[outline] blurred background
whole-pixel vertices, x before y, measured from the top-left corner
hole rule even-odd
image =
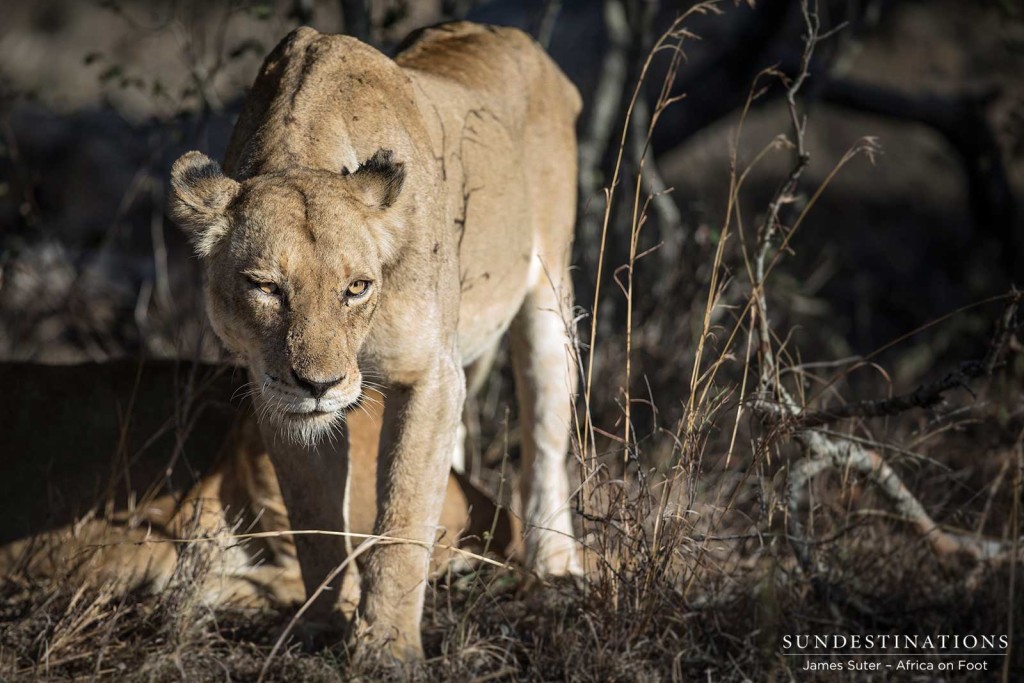
[[[523,27],[539,39],[582,91],[580,226],[575,255],[578,299],[590,308],[604,200],[630,96],[649,46],[690,3],[641,0],[418,1],[146,2],[4,2],[0,15],[0,352],[6,358],[66,361],[132,353],[216,356],[216,344],[201,332],[197,273],[181,235],[163,214],[168,170],[173,159],[190,148],[221,156],[234,119],[263,56],[290,28],[303,23],[327,32],[350,31],[389,52],[411,28],[459,17]],[[815,208],[777,277],[772,295],[780,300],[775,322],[807,353],[834,359],[863,354],[955,308],[1005,290],[1024,270],[1024,220],[1018,207],[1024,176],[1024,20],[1017,2],[835,0],[819,4],[823,32],[837,30],[817,47],[802,101],[810,114],[805,141],[811,158],[804,185],[813,189],[860,138],[873,135],[883,151],[872,163],[862,156],[843,170]],[[739,114],[758,72],[771,66],[792,73],[799,63],[803,25],[796,1],[719,3],[717,12],[686,21],[694,35],[671,89],[686,96],[663,113],[653,134],[645,187],[672,192],[654,201],[640,250],[661,245],[636,268],[637,375],[668,388],[690,367],[686,357],[703,314],[705,292],[729,194],[730,157]],[[889,358],[895,378],[910,383],[941,361],[976,352],[982,320],[965,314]],[[789,125],[782,87],[763,79],[766,88],[747,120],[736,157],[742,167]],[[752,225],[789,167],[789,155],[768,155],[746,179],[742,203]],[[668,58],[655,59],[635,124],[627,134],[622,178],[631,179]],[[630,203],[620,202],[609,229],[608,272],[628,260]],[[622,328],[623,296],[608,290],[602,333]]]
[[[743,258],[794,163],[794,149],[771,143],[794,132],[784,84],[800,72],[806,24],[796,0],[725,1],[685,19],[684,61],[673,71],[669,50],[653,56],[628,123],[626,113],[651,46],[694,3],[650,0],[430,0],[132,1],[11,0],[0,5],[0,359],[63,363],[131,356],[224,360],[203,314],[200,270],[164,210],[169,166],[182,152],[195,148],[219,159],[260,61],[284,34],[298,25],[354,34],[390,53],[413,28],[459,17],[521,27],[544,45],[581,91],[579,219],[573,261],[583,356],[589,343],[606,194],[621,149],[622,167],[610,214],[596,328],[591,413],[602,434],[595,451],[613,473],[684,472],[686,482],[672,493],[702,522],[680,528],[689,535],[711,531],[711,492],[732,491],[714,530],[755,535],[777,527],[787,460],[796,451],[735,412],[756,379],[744,357],[744,306],[752,296]],[[816,5],[821,30],[798,99],[809,163],[789,201],[798,214],[830,180],[785,248],[766,291],[775,343],[808,384],[828,378],[821,395],[844,401],[907,393],[989,353],[1005,293],[1024,280],[1024,9],[1018,0],[822,0]],[[1021,500],[1007,473],[1019,469],[1024,418],[1020,353],[980,396],[961,389],[941,407],[849,427],[891,461],[936,520],[1006,538]],[[871,614],[888,628],[982,626],[1005,595],[1000,584],[959,611],[899,616],[904,608],[948,607],[919,572],[931,556],[897,525],[877,520],[846,538],[832,558],[856,579],[848,590],[887,605]],[[477,464],[500,463],[506,444],[515,460],[514,402],[506,368],[492,378],[470,411],[470,457]],[[783,613],[806,626],[804,611],[752,581],[746,596],[761,628]],[[838,476],[823,489],[834,493],[831,531],[844,527],[854,507],[886,506]],[[631,316],[619,284],[631,250],[633,194],[637,177],[650,204],[637,240]],[[726,572],[706,580],[719,587],[761,560],[757,544],[741,540],[714,556]],[[626,465],[619,442],[627,399],[633,433]],[[666,78],[679,101],[661,111],[656,104]],[[878,153],[856,155],[831,177],[848,151],[869,143]],[[735,642],[767,643],[773,631],[745,632]],[[693,388],[707,401],[694,428]],[[730,190],[735,173],[746,173],[740,194]],[[785,573],[794,559],[774,557]],[[706,317],[710,287],[716,304]],[[703,375],[717,357],[716,376]]]

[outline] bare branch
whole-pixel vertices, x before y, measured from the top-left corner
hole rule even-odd
[[[603,5],[605,26],[608,36],[608,47],[605,53],[595,94],[591,100],[588,114],[579,142],[579,227],[579,239],[585,243],[594,241],[600,228],[600,217],[597,212],[587,212],[587,205],[596,197],[601,186],[601,164],[610,143],[612,132],[620,107],[627,76],[630,39],[629,25],[624,5],[620,0],[605,0]]]
[[[777,361],[771,346],[772,336],[767,311],[765,280],[772,266],[766,264],[772,252],[772,240],[783,227],[779,216],[784,207],[794,202],[800,179],[810,160],[804,142],[806,120],[797,106],[797,94],[807,79],[815,45],[820,40],[818,19],[807,0],[802,0],[801,7],[806,27],[805,44],[799,73],[788,82],[786,95],[794,138],[794,165],[772,199],[764,223],[760,226],[752,270],[752,303],[754,322],[750,334],[756,336],[761,365],[754,409],[763,420],[779,427],[782,433],[791,435],[803,448],[807,456],[792,464],[787,475],[788,519],[791,543],[802,567],[813,575],[821,573],[814,560],[798,510],[810,479],[830,468],[860,472],[891,500],[899,515],[917,528],[940,557],[967,555],[979,561],[990,561],[1015,551],[1017,544],[959,535],[942,530],[896,473],[879,454],[854,441],[824,433],[817,428],[837,419],[894,415],[916,407],[929,407],[941,400],[945,391],[966,385],[968,380],[988,375],[995,361],[969,363],[938,381],[921,387],[910,394],[881,400],[863,401],[825,410],[809,412],[796,402],[780,381]],[[1017,302],[1015,298],[1011,310],[1004,314],[1002,330],[1013,324]]]
[[[816,431],[808,431],[797,437],[814,456],[802,459],[791,469],[787,482],[788,505],[791,529],[797,544],[806,545],[806,540],[799,520],[798,507],[803,498],[803,490],[810,479],[830,468],[842,471],[854,470],[865,476],[891,500],[898,514],[921,533],[939,556],[967,555],[977,560],[993,559],[1008,551],[1008,544],[1000,541],[951,533],[940,528],[892,468],[877,453],[850,442],[835,442]],[[805,547],[801,553],[807,562],[807,552]]]
[[[820,410],[802,411],[786,424],[787,428],[801,430],[824,426],[836,421],[853,418],[869,418],[896,415],[915,408],[929,408],[941,403],[946,392],[958,388],[967,388],[970,380],[981,378],[990,374],[985,363],[976,361],[965,363],[959,368],[939,380],[919,386],[913,392],[884,399],[873,399],[855,402]]]

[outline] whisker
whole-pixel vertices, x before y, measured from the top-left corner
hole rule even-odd
[[[229,401],[233,401],[241,395],[242,399],[247,398],[255,394],[259,389],[258,385],[255,382],[249,381],[237,387],[230,397]]]
[[[384,408],[384,403],[376,400],[371,399],[367,399],[362,401],[359,401],[357,405],[362,406],[368,404],[377,408],[382,409]]]

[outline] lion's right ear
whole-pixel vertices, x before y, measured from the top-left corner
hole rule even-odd
[[[403,163],[396,161],[394,153],[387,149],[379,149],[374,155],[360,166],[355,172],[350,174],[347,168],[342,168],[342,175],[348,177],[354,188],[362,194],[362,198],[368,205],[376,208],[385,209],[393,205],[401,193],[405,179],[405,168]]]
[[[197,253],[204,257],[210,254],[217,242],[227,234],[229,226],[226,210],[231,201],[237,196],[240,190],[240,184],[224,175],[219,165],[201,152],[191,151],[178,158],[171,169],[171,186],[173,191],[169,201],[169,212],[172,218],[188,235]]]

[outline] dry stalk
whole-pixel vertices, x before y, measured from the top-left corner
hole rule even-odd
[[[754,409],[764,422],[790,436],[801,445],[806,455],[789,467],[787,485],[790,538],[797,556],[805,571],[817,573],[803,526],[799,520],[798,508],[809,480],[829,468],[860,472],[891,500],[901,517],[913,525],[928,541],[938,556],[966,555],[980,562],[1016,555],[1017,538],[1007,542],[957,534],[941,529],[895,472],[876,451],[867,449],[863,444],[819,429],[835,419],[898,414],[915,407],[928,407],[941,400],[944,392],[963,384],[969,379],[982,376],[996,364],[994,358],[982,363],[969,364],[938,382],[923,386],[911,394],[878,401],[866,401],[824,411],[807,411],[781,383],[778,360],[773,350],[765,287],[766,279],[778,261],[809,208],[841,166],[859,150],[872,154],[873,147],[854,148],[831,173],[774,251],[771,244],[778,233],[784,231],[781,215],[785,206],[795,203],[800,179],[809,162],[804,140],[807,119],[799,112],[796,99],[800,88],[809,76],[808,70],[815,45],[821,39],[816,11],[804,0],[801,5],[806,28],[804,51],[799,74],[788,83],[786,96],[794,135],[795,159],[793,167],[771,201],[765,221],[760,228],[751,270],[753,313],[754,321],[750,328],[760,355],[760,373]],[[1011,294],[1011,308],[1002,318],[1003,327],[1009,326],[1014,318],[1018,295]],[[996,335],[1001,338],[996,348],[1001,348],[1007,335]]]
[[[621,182],[622,163],[624,154],[628,147],[628,137],[634,110],[643,90],[652,62],[656,55],[665,50],[673,51],[673,69],[677,70],[683,55],[682,43],[694,36],[682,26],[693,15],[716,11],[716,1],[697,4],[675,20],[668,29],[662,34],[648,53],[633,91],[627,110],[619,141],[614,168],[609,185],[604,190],[605,202],[592,307],[590,333],[584,382],[584,422],[581,452],[584,463],[589,463],[588,456],[596,450],[596,434],[592,426],[591,411],[591,398],[596,340],[600,308],[606,245],[616,190]],[[663,110],[681,97],[670,95],[671,79],[666,79],[647,132],[646,148],[639,161],[642,166],[649,151],[650,136]],[[639,191],[642,177],[638,177],[631,230],[631,244],[635,241],[642,223],[640,211]],[[634,247],[631,251],[629,266],[631,272],[637,257]],[[626,406],[628,411],[628,370],[627,366],[626,389]],[[627,426],[625,440],[628,444],[629,430]],[[627,324],[627,340],[631,325]]]
[[[587,483],[596,480],[601,467],[596,460],[598,434],[603,434],[622,444],[624,470],[635,457],[635,436],[632,430],[632,409],[633,397],[631,392],[634,278],[635,264],[649,252],[639,253],[639,237],[652,201],[659,200],[654,194],[641,195],[644,187],[651,187],[650,174],[646,173],[652,133],[663,111],[683,97],[671,93],[671,85],[684,58],[683,43],[694,37],[683,25],[694,15],[716,12],[716,1],[697,4],[675,20],[650,48],[642,65],[628,105],[619,138],[614,167],[609,185],[604,191],[605,203],[600,235],[587,359],[577,365],[583,369],[583,419],[574,418],[582,468],[582,481],[577,498],[577,512],[585,519],[597,519],[615,529],[620,543],[630,541],[642,545],[640,553],[614,553],[619,559],[633,565],[650,555],[645,539],[634,533],[634,520],[640,522],[646,511],[629,510],[626,481],[617,482],[609,510],[618,509],[618,519],[600,518],[588,514],[583,505],[597,490]],[[638,165],[632,201],[629,260],[614,272],[615,279],[626,299],[624,406],[624,424],[622,437],[602,431],[593,424],[591,397],[594,384],[594,363],[608,232],[616,199],[616,191],[622,181],[623,157],[631,149]],[[665,50],[671,54],[669,68],[642,138],[638,136],[635,123],[644,89],[654,59]],[[624,17],[615,12],[623,8],[615,2],[606,2],[606,16],[621,30]],[[610,559],[605,548],[602,564],[622,579],[616,568],[620,562]],[[596,112],[592,117],[592,124],[606,128],[610,117]],[[619,65],[610,53],[605,64],[614,80]],[[580,150],[585,162],[593,149],[585,143]],[[592,163],[585,163],[581,173],[587,174]],[[626,272],[625,284],[617,277],[622,270]],[[617,603],[619,593],[613,588],[612,600]],[[609,98],[598,97],[598,106]]]

